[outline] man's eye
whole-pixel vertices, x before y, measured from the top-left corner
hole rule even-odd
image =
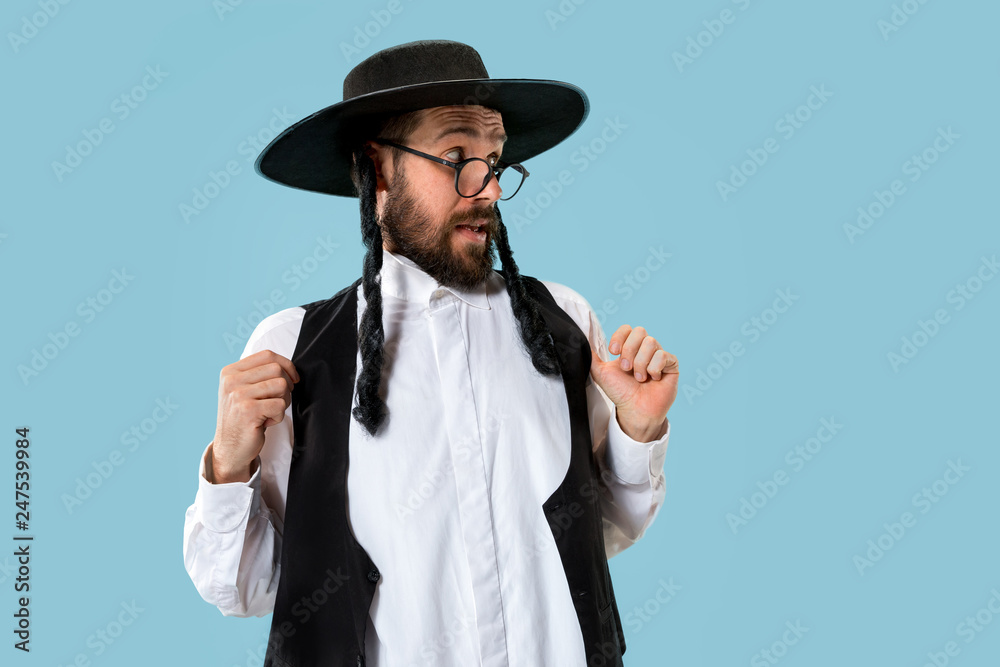
[[[462,149],[456,148],[445,153],[445,157],[451,161],[459,162],[466,158],[464,152]],[[489,155],[486,159],[492,166],[496,166],[499,162],[499,157],[495,155]]]

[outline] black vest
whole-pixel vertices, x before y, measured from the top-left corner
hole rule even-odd
[[[292,360],[301,378],[293,394],[294,449],[289,474],[281,554],[281,570],[264,667],[364,666],[365,635],[370,605],[381,574],[349,529],[346,499],[349,448],[348,443],[355,384],[357,340],[358,281],[330,298],[307,305]],[[588,667],[620,666],[626,645],[606,558],[598,488],[600,481],[593,453],[585,389],[592,358],[587,338],[540,281],[525,276],[528,289],[536,299],[556,345],[570,413],[572,451],[566,478],[542,506],[557,545],[582,630]]]

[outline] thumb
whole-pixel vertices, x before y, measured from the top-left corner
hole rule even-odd
[[[592,358],[590,370],[591,377],[601,388],[606,390],[606,384],[608,369],[608,365],[615,362],[603,361],[592,343],[590,346]]]

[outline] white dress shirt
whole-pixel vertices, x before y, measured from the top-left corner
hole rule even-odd
[[[348,510],[350,527],[382,574],[370,610],[366,641],[366,664],[380,667],[585,665],[584,642],[558,550],[541,506],[564,479],[569,463],[570,422],[563,379],[538,375],[522,346],[502,277],[495,273],[483,287],[469,291],[442,287],[407,258],[384,251],[381,279],[388,378],[388,420],[377,438],[372,440],[352,418],[349,441]],[[211,443],[202,456],[197,494],[184,519],[184,565],[201,596],[229,616],[260,616],[272,611],[280,573],[281,539],[293,435],[291,405],[281,423],[268,428],[255,471],[248,483],[211,484]],[[665,494],[662,470],[669,433],[650,443],[634,442],[618,426],[614,405],[591,379],[586,392],[596,456],[609,490],[601,499],[607,556],[612,557],[639,539],[654,520]],[[269,316],[254,329],[242,357],[267,349],[292,359],[305,310],[295,306]],[[558,304],[577,323],[603,361],[609,358],[602,329],[587,301],[566,286],[544,282]],[[358,321],[366,303],[358,286]]]

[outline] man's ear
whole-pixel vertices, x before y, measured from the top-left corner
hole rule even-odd
[[[387,152],[379,149],[382,147],[377,147],[375,143],[369,140],[364,143],[363,147],[364,153],[374,162],[377,181],[376,191],[384,190],[386,186],[383,170],[383,163],[382,158]]]

